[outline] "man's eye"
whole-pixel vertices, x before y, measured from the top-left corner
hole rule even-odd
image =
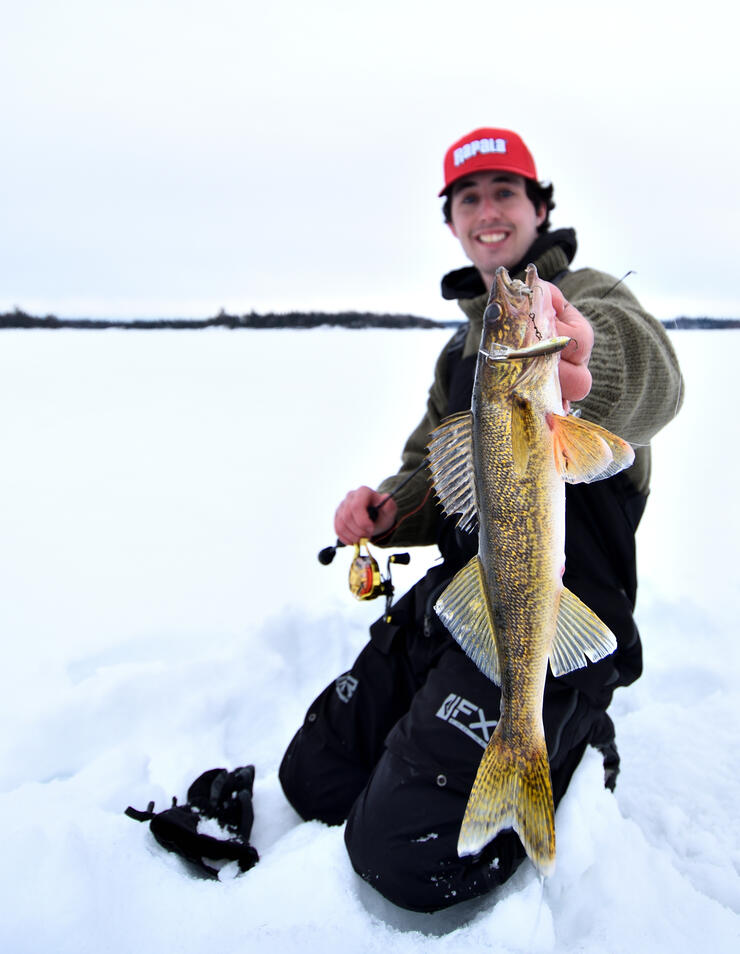
[[[471,204],[477,201],[477,195],[469,193],[461,197],[461,202],[467,204]]]

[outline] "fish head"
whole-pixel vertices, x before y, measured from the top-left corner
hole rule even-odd
[[[515,349],[519,349],[533,345],[538,341],[549,339],[556,335],[555,314],[550,298],[538,276],[536,266],[531,264],[526,267],[525,281],[511,278],[505,267],[501,266],[497,270],[484,320],[484,336],[482,346],[489,344]]]
[[[549,293],[540,281],[535,265],[528,265],[524,281],[512,279],[504,266],[498,268],[484,317],[478,364],[478,385],[493,399],[496,392],[512,392],[525,373],[530,384],[538,377],[552,374],[558,360],[555,352],[564,346],[568,339],[556,337],[555,314]],[[507,356],[528,351],[541,355],[537,360],[509,360]]]

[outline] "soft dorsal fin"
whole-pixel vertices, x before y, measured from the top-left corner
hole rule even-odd
[[[628,443],[600,426],[573,416],[550,414],[547,419],[553,433],[553,447],[556,466],[562,478],[569,483],[591,482],[612,476],[632,464],[635,453]]]
[[[478,517],[475,496],[472,432],[472,411],[463,411],[446,418],[431,434],[427,457],[434,486],[446,515],[461,514],[458,523],[461,529],[471,531],[477,527]]]
[[[556,632],[550,652],[550,663],[553,674],[559,676],[585,666],[588,660],[596,662],[614,652],[617,647],[616,638],[609,628],[594,614],[592,610],[567,588],[562,588]]]
[[[435,603],[435,610],[449,631],[464,651],[485,675],[500,686],[501,680],[499,658],[494,634],[491,611],[479,557],[475,555],[456,575]]]

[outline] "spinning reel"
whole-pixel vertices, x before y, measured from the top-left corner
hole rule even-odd
[[[382,596],[386,596],[386,613],[388,613],[394,590],[391,575],[391,563],[406,565],[410,562],[410,555],[406,553],[392,554],[387,561],[387,576],[382,579],[378,563],[369,551],[367,538],[363,538],[360,542],[354,545],[354,554],[349,571],[349,590],[357,600],[369,600]],[[363,546],[366,553],[360,553]]]
[[[386,600],[385,617],[386,621],[390,621],[390,609],[394,592],[391,573],[391,564],[408,565],[411,556],[407,553],[398,553],[390,555],[387,562],[386,578],[382,577],[378,563],[369,550],[367,537],[358,542],[354,544],[354,554],[350,565],[348,579],[350,592],[357,600],[364,601],[384,596]],[[327,565],[332,562],[338,546],[344,546],[339,543],[334,547],[327,547],[319,553],[318,558],[322,565]]]

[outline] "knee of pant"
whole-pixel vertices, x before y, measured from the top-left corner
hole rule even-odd
[[[279,767],[278,776],[285,796],[296,811],[305,821],[314,817],[306,803],[305,794],[305,784],[301,784],[301,774],[296,753],[298,734],[296,734],[285,753]]]
[[[460,858],[457,851],[458,836],[468,794],[464,787],[440,782],[443,777],[416,770],[386,751],[364,790],[351,808],[345,830],[345,843],[353,867],[360,876],[392,903],[412,911],[431,913],[488,892],[505,881],[518,866],[525,855],[518,838],[512,831],[502,832],[480,855],[473,858]]]
[[[367,816],[357,811],[357,802],[351,811],[345,830],[345,843],[351,863],[356,873],[389,901],[404,909],[421,912],[430,912],[446,905],[439,903],[439,898],[429,896],[437,893],[423,871],[412,863],[408,851],[399,850],[399,842],[380,827],[368,822]]]
[[[503,831],[477,859],[460,859],[456,850],[458,823],[454,832],[435,840],[434,833],[416,838],[398,839],[372,825],[365,829],[355,803],[345,829],[345,842],[352,865],[357,874],[388,900],[399,907],[416,912],[432,913],[488,893],[506,881],[526,856],[514,831]]]
[[[402,772],[394,774],[392,767],[396,760],[386,752],[383,762],[351,809],[345,830],[345,844],[354,870],[384,897],[398,906],[409,910],[427,913],[442,909],[464,899],[458,894],[464,865],[457,856],[456,846],[461,808],[455,804],[440,804],[436,787],[430,791],[427,782],[418,785]],[[433,811],[419,810],[421,804],[428,806],[431,801]]]
[[[279,769],[279,779],[287,800],[304,820],[318,820],[330,825],[338,825],[344,822],[351,806],[367,779],[367,772],[342,759],[325,746],[314,733],[307,736],[302,727],[295,736],[285,753]]]

